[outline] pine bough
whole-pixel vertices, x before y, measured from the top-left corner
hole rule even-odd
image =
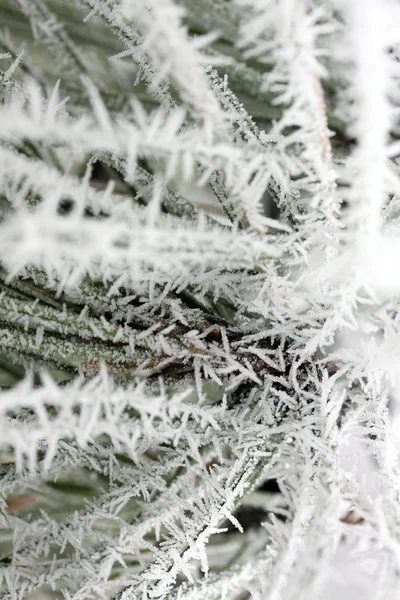
[[[0,182],[0,523],[0,589],[3,600],[32,599],[35,592],[69,599],[280,600],[324,598],[335,558],[344,546],[356,558],[359,570],[372,572],[368,592],[371,598],[398,599],[400,592],[400,457],[399,453],[400,335],[400,161],[400,3],[391,0],[0,0],[1,31]],[[342,458],[355,443],[369,465],[367,478],[357,477],[357,456]]]

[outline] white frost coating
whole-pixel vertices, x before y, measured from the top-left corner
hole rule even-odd
[[[121,14],[136,27],[139,29],[144,38],[142,49],[149,54],[157,70],[157,76],[161,81],[167,79],[175,85],[180,93],[183,101],[190,107],[196,117],[206,125],[209,135],[209,144],[214,139],[224,135],[224,130],[226,126],[227,115],[222,110],[208,86],[203,67],[204,63],[212,64],[212,57],[206,57],[199,52],[201,48],[207,46],[218,37],[218,32],[211,32],[207,35],[191,40],[182,22],[184,14],[183,9],[171,0],[139,0],[135,2],[124,0],[121,4]]]
[[[251,18],[243,23],[239,45],[244,48],[247,55],[260,57],[263,61],[274,65],[273,69],[264,76],[264,86],[277,94],[275,101],[285,107],[282,118],[275,123],[271,133],[277,137],[284,153],[291,154],[292,144],[297,143],[299,147],[290,162],[293,173],[302,171],[307,173],[305,180],[299,182],[300,190],[303,183],[313,187],[314,195],[312,201],[315,205],[322,204],[327,217],[331,221],[336,209],[333,196],[333,191],[335,184],[335,174],[332,163],[332,155],[321,78],[326,77],[327,73],[319,61],[322,52],[319,48],[320,40],[334,29],[322,7],[312,7],[307,1],[279,0],[258,1],[250,0],[236,0],[237,4],[249,10]],[[294,126],[300,127],[289,135],[280,136],[284,130]]]
[[[398,23],[399,14],[394,2],[382,2],[375,0],[356,0],[352,2],[336,2],[346,15],[347,29],[346,36],[354,66],[352,81],[352,97],[355,101],[354,119],[350,129],[357,140],[357,146],[352,157],[352,165],[356,174],[351,194],[353,204],[352,219],[359,232],[360,252],[379,235],[381,223],[381,212],[385,199],[386,186],[390,175],[387,158],[387,149],[389,141],[389,133],[393,118],[393,107],[390,101],[390,93],[394,82],[391,70],[391,58],[388,52],[393,42],[391,38],[391,27]]]
[[[38,48],[27,37],[25,54],[9,40],[24,30],[13,11],[10,37],[0,35],[0,384],[0,595],[7,600],[24,600],[40,589],[62,592],[68,600],[235,600],[318,600],[340,592],[340,576],[371,600],[397,600],[400,596],[400,277],[399,94],[400,3],[389,0],[74,0],[78,7],[91,10],[84,26],[73,2],[17,1],[31,21]],[[62,57],[62,72],[55,72],[54,55]],[[115,68],[114,88],[107,75]]]

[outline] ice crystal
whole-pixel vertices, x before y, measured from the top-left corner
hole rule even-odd
[[[0,588],[3,600],[64,597],[69,600],[240,600],[315,600],[342,595],[340,576],[353,597],[396,600],[400,593],[400,429],[399,212],[399,156],[400,5],[391,0],[0,0],[0,258]]]

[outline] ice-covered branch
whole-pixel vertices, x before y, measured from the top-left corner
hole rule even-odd
[[[264,85],[276,94],[275,102],[284,105],[283,117],[273,126],[271,133],[277,137],[282,153],[287,153],[290,160],[291,171],[296,180],[296,187],[305,194],[304,203],[308,203],[307,198],[311,192],[314,206],[321,204],[325,214],[329,219],[335,218],[336,208],[336,201],[333,195],[335,180],[325,106],[324,95],[320,80],[326,73],[319,60],[321,51],[318,47],[319,39],[331,31],[331,26],[326,15],[321,7],[313,8],[312,3],[287,0],[272,0],[266,3],[255,0],[237,0],[237,4],[244,12],[238,45],[245,50],[247,57],[256,57],[264,62],[275,65],[265,76]],[[251,12],[247,18],[246,10]]]

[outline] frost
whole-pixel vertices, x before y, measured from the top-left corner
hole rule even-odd
[[[0,0],[0,16],[7,30],[0,32],[0,417],[0,591],[4,600],[29,600],[35,592],[73,600],[223,600],[318,600],[335,591],[344,560],[355,567],[362,590],[372,599],[398,600],[400,589],[400,429],[399,140],[400,10],[396,0],[67,0],[17,0],[12,7]]]

